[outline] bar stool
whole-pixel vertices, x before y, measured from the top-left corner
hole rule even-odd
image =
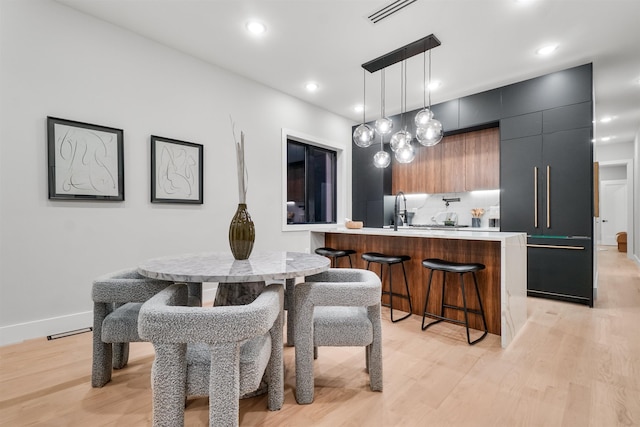
[[[422,331],[431,326],[444,320],[465,325],[466,329],[468,343],[472,345],[483,339],[488,333],[486,320],[477,283],[476,272],[485,269],[485,265],[478,263],[459,263],[434,258],[422,260],[422,265],[431,270],[428,285],[423,313],[422,326]],[[447,272],[454,273],[458,273],[460,277],[460,286],[462,294],[463,306],[445,304],[445,280]],[[435,270],[443,272],[442,293],[440,315],[427,313],[427,307],[429,299],[433,275]],[[472,273],[478,302],[480,310],[467,308],[466,296],[463,276],[466,273]],[[468,317],[469,313],[480,315],[484,326],[484,332],[482,336],[472,341],[470,340]],[[445,317],[444,312],[445,308],[463,311],[465,320],[461,321],[456,319]],[[425,325],[425,319],[427,315],[434,318],[438,319]]]
[[[390,308],[390,314],[392,322],[396,322],[408,318],[412,313],[412,306],[406,272],[404,265],[404,261],[408,261],[412,258],[407,255],[389,255],[373,252],[362,253],[362,259],[367,260],[367,271],[371,262],[380,264],[380,277],[383,281],[383,271],[384,265],[388,265],[389,287],[388,291],[382,291],[382,295],[389,295],[389,304],[381,304]],[[395,264],[400,264],[402,267],[404,278],[406,291],[406,295],[395,293],[393,291],[391,266]],[[402,317],[394,320],[393,315],[393,296],[409,300],[409,313]]]
[[[349,261],[350,268],[353,268],[352,264],[351,255],[356,253],[356,251],[351,249],[336,249],[327,247],[316,248],[315,253],[324,256],[330,258],[331,262],[331,267],[334,268],[337,266],[337,262],[339,258],[343,257],[347,257]]]

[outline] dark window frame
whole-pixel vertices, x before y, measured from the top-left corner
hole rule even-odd
[[[337,224],[338,205],[337,207],[338,195],[337,181],[338,175],[338,150],[320,146],[287,136],[287,156],[286,160],[287,170],[286,178],[287,182],[286,190],[287,212],[287,225],[312,225]],[[291,192],[300,192],[291,181],[291,165],[290,158],[292,145],[304,149],[303,160],[303,193],[304,193],[302,206],[291,208],[290,204],[296,196],[291,196]],[[315,191],[310,187],[316,183],[310,173],[314,162],[313,157],[318,154],[328,156],[329,161],[329,179],[332,184],[330,191],[329,198],[322,198],[326,193]],[[326,206],[329,202],[332,208],[329,217],[323,215],[326,211]],[[316,178],[327,177],[326,167]],[[304,216],[300,221],[301,210]],[[323,180],[320,184],[328,182]]]

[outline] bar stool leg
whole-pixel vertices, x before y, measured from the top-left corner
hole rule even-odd
[[[428,323],[430,324],[425,325],[425,320],[427,312],[427,308],[430,295],[430,291],[434,272],[434,270],[430,270],[430,272],[427,291],[423,313],[422,326],[421,325],[422,330],[424,330],[434,323],[438,323],[439,322],[443,320],[439,320]]]
[[[409,312],[412,313],[412,305],[409,288],[408,286],[408,282],[406,274],[406,271],[404,266],[404,262],[401,263],[404,277],[405,284],[406,294],[408,298],[409,306]]]
[[[484,338],[488,333],[484,314],[477,284],[477,280],[475,276],[475,272],[472,272],[474,278],[474,282],[477,296],[480,307],[479,313],[483,319],[484,331],[483,335],[473,341],[472,342],[470,338],[468,318],[468,312],[466,300],[466,294],[464,285],[464,281],[463,277],[464,273],[460,273],[460,278],[461,288],[463,299],[463,308],[467,338],[468,344],[472,345],[478,342]]]
[[[390,307],[390,316],[393,323],[403,320],[409,317],[412,313],[410,296],[408,292],[408,284],[406,276],[406,273],[404,269],[404,263],[399,263],[402,265],[405,281],[405,285],[407,288],[407,298],[408,296],[410,310],[409,313],[402,317],[397,319],[393,319],[393,297],[392,274],[392,270],[391,265],[388,265],[389,279],[389,285]]]
[[[349,261],[350,267],[351,268],[353,268],[352,262],[351,255],[347,255]]]

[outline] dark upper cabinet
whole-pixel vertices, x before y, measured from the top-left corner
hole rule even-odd
[[[543,132],[547,133],[580,128],[588,128],[592,127],[593,108],[591,102],[583,102],[585,103],[576,104],[543,111]]]
[[[592,101],[592,63],[572,68],[514,84],[502,88],[502,117],[514,116],[569,105]]]
[[[465,97],[459,99],[459,128],[462,129],[479,125],[498,121],[501,117],[501,88],[488,91]]]
[[[434,118],[441,122],[445,134],[459,129],[459,99],[453,100],[431,106],[431,109],[434,114]],[[414,112],[420,111],[418,109]]]
[[[500,121],[500,135],[502,140],[526,137],[535,135],[539,135],[542,133],[543,123],[543,112],[536,112],[528,114],[507,118]]]
[[[590,237],[592,225],[592,191],[591,128],[585,128],[501,141],[501,159],[500,177],[502,190],[501,195],[501,231],[525,231],[528,235],[559,236],[579,236]]]

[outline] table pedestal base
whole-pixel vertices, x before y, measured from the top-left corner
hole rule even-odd
[[[265,287],[265,281],[259,281],[257,282],[225,283],[219,283],[218,286],[216,296],[214,302],[214,306],[233,305],[244,305],[249,304],[252,302],[261,294]]]

